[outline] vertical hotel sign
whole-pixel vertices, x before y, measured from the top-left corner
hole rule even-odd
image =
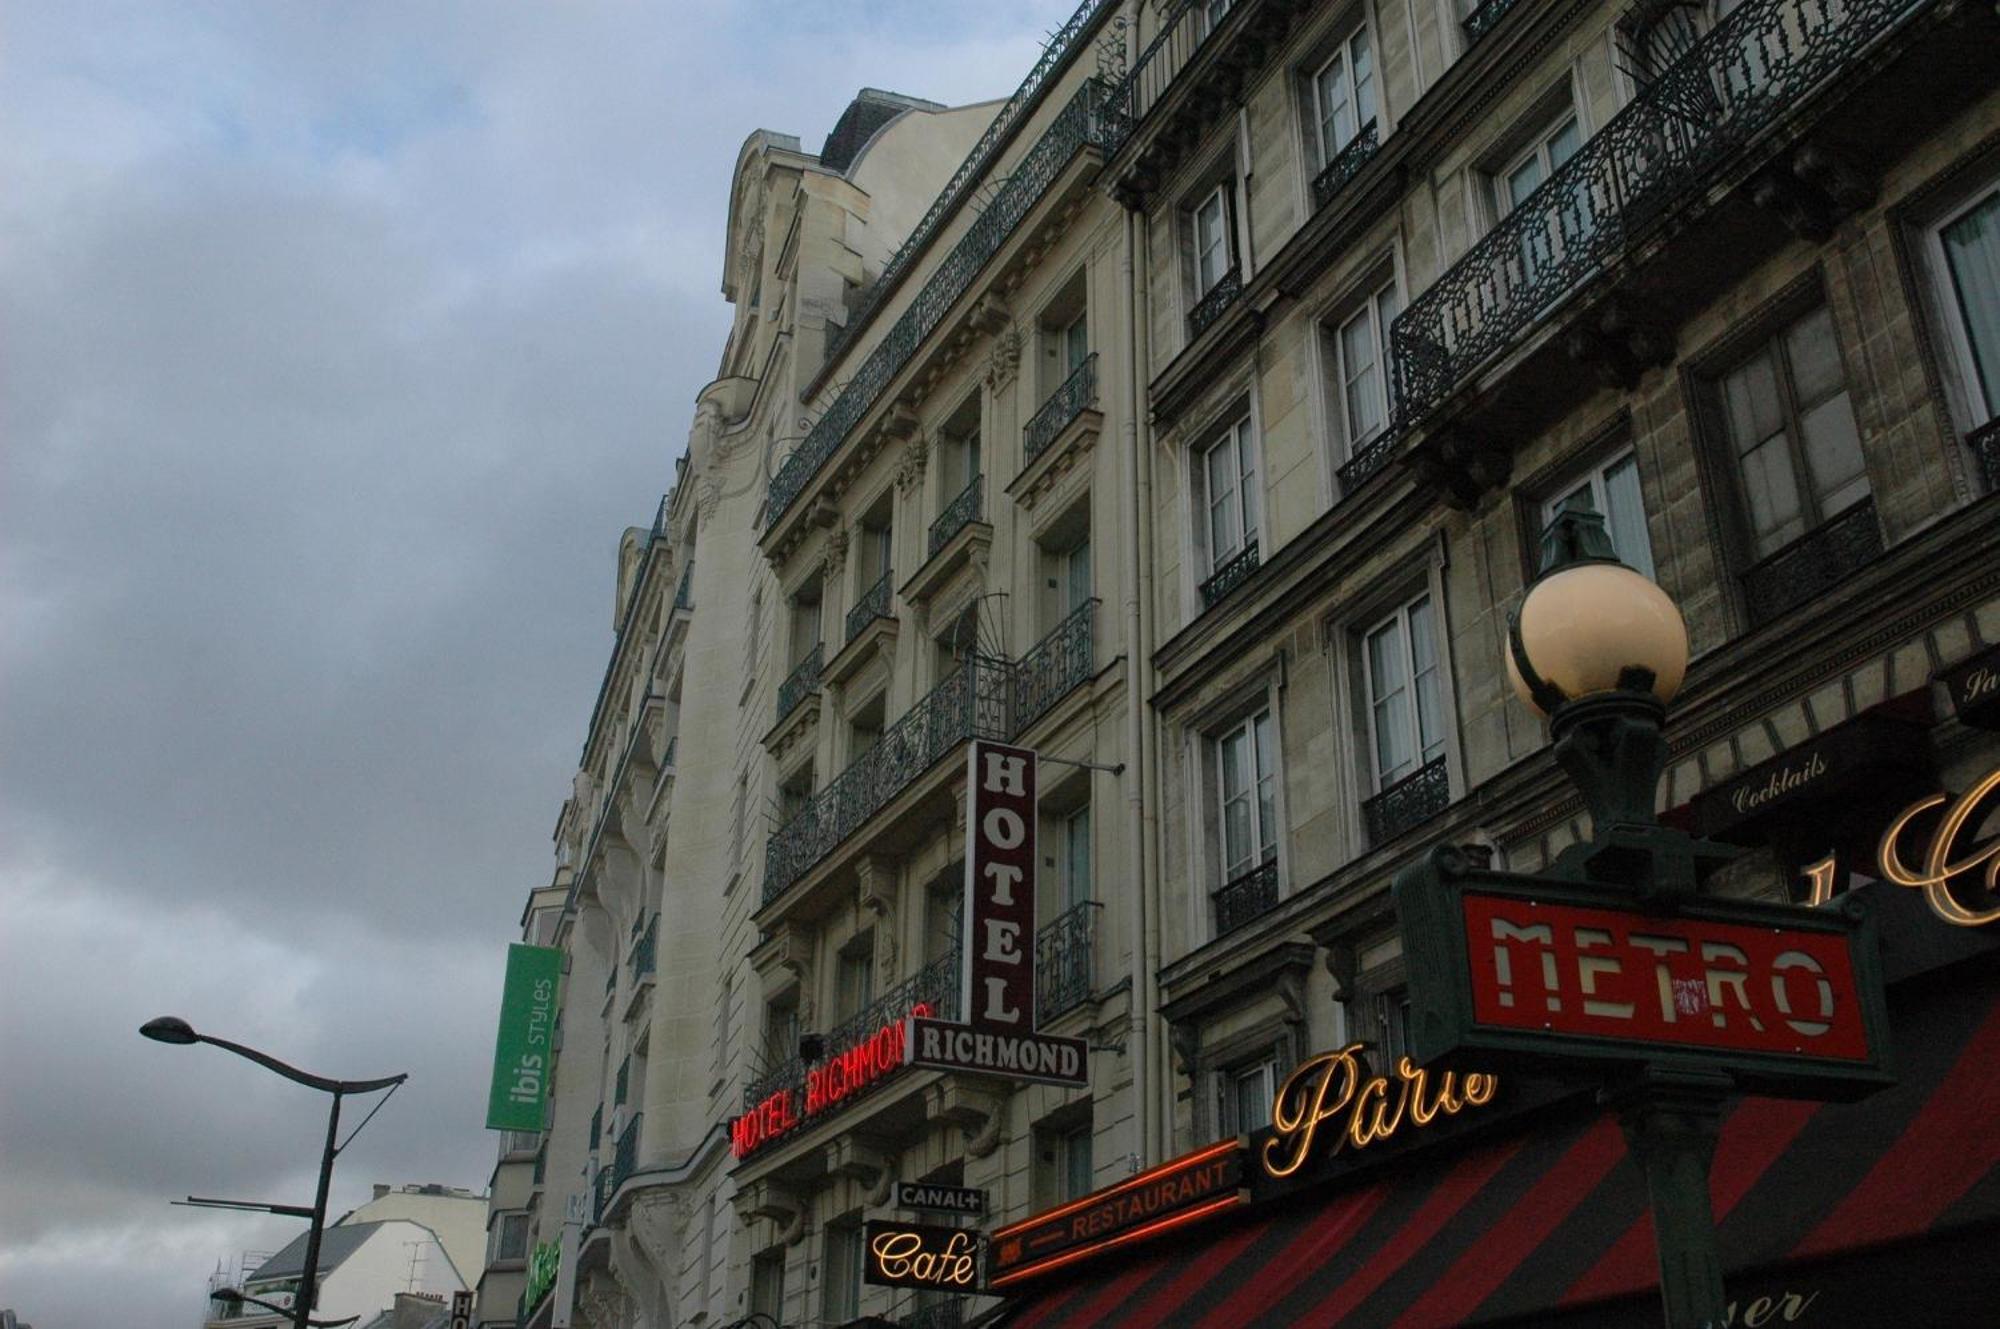
[[[544,1126],[545,1105],[553,1047],[553,1033],[563,951],[559,949],[516,944],[509,947],[486,1124],[488,1128],[539,1132]]]

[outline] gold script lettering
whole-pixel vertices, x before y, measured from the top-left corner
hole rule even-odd
[[[913,1278],[926,1282],[950,1286],[972,1286],[975,1272],[971,1238],[966,1233],[955,1233],[940,1251],[925,1251],[923,1236],[917,1232],[902,1231],[883,1233],[875,1237],[871,1245],[878,1267],[885,1276],[892,1278]]]
[[[1365,1075],[1360,1055],[1364,1045],[1358,1042],[1307,1059],[1288,1076],[1276,1095],[1271,1120],[1276,1135],[1264,1143],[1261,1160],[1268,1175],[1282,1178],[1294,1174],[1306,1163],[1321,1125],[1346,1115],[1345,1123],[1336,1130],[1335,1153],[1345,1147],[1360,1149],[1394,1136],[1407,1120],[1421,1127],[1438,1118],[1490,1102],[1497,1092],[1497,1077],[1474,1073],[1461,1079],[1447,1071],[1438,1078],[1434,1096],[1425,1094],[1431,1083],[1427,1072],[1405,1057],[1397,1059],[1394,1078]]]
[[[1984,886],[1988,894],[2000,889],[2000,839],[1957,863],[1951,860],[1957,841],[1985,799],[2000,787],[2000,770],[1994,770],[1952,802],[1949,795],[1937,794],[1913,803],[1893,821],[1883,835],[1878,852],[1881,876],[1897,885],[1922,890],[1932,910],[1947,923],[1965,927],[1981,926],[2000,918],[2000,904],[1987,908],[1968,907],[1952,893],[1951,880],[1984,867]],[[1910,821],[1925,811],[1951,801],[1951,805],[1931,841],[1920,869],[1912,869],[1902,860],[1897,844]]]

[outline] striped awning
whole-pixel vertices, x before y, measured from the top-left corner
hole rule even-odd
[[[1415,1160],[1364,1185],[1308,1196],[1215,1225],[1017,1302],[1008,1329],[1116,1324],[1122,1329],[1305,1325],[1405,1329],[1465,1324],[1658,1326],[1653,1234],[1643,1183],[1615,1120],[1581,1099],[1530,1120],[1527,1130],[1434,1160]],[[2000,972],[1986,964],[1949,982],[1907,986],[1891,996],[1897,1086],[1854,1105],[1744,1098],[1728,1111],[1712,1171],[1712,1196],[1729,1290],[1742,1312],[1767,1299],[1753,1323],[1822,1325],[2000,1323],[2000,1140]]]

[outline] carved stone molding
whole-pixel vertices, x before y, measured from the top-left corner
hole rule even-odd
[[[1772,212],[1795,236],[1816,244],[1826,241],[1840,221],[1874,202],[1876,186],[1835,152],[1822,144],[1808,143],[1799,147],[1787,161],[1772,164],[1750,187],[1750,199],[1758,207]]]
[[[1011,323],[1011,313],[1004,297],[996,292],[990,291],[978,298],[970,312],[969,321],[972,328],[989,335],[997,335]]]
[[[871,1189],[878,1185],[882,1177],[894,1171],[894,1158],[883,1153],[866,1140],[848,1132],[828,1141],[824,1154],[827,1171],[832,1175],[850,1178]]]
[[[850,537],[845,524],[837,524],[829,529],[825,544],[825,576],[828,581],[838,578],[843,572],[850,543]]]
[[[1605,386],[1631,392],[1647,370],[1664,366],[1672,360],[1674,345],[1672,335],[1638,303],[1629,297],[1614,295],[1589,313],[1565,335],[1565,348],[1572,360],[1591,369]]]
[[[804,1210],[800,1197],[790,1189],[768,1179],[747,1182],[740,1186],[734,1198],[734,1204],[740,1214],[749,1219],[764,1218],[772,1221],[782,1227],[794,1221]]]
[[[1194,1020],[1169,1024],[1169,1038],[1181,1075],[1192,1077],[1198,1065],[1201,1039],[1199,1026]]]
[[[929,441],[921,432],[911,435],[905,443],[896,468],[895,479],[899,491],[907,495],[920,486],[926,472],[929,453]]]
[[[1018,371],[1022,347],[1022,338],[1018,330],[1011,325],[995,336],[984,377],[989,388],[997,392],[1012,382]]]

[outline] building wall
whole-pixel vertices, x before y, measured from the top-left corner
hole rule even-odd
[[[485,1261],[488,1196],[451,1188],[430,1188],[405,1185],[385,1189],[378,1186],[378,1194],[343,1218],[346,1223],[404,1219],[422,1224],[435,1233],[455,1273],[466,1286],[475,1280]]]

